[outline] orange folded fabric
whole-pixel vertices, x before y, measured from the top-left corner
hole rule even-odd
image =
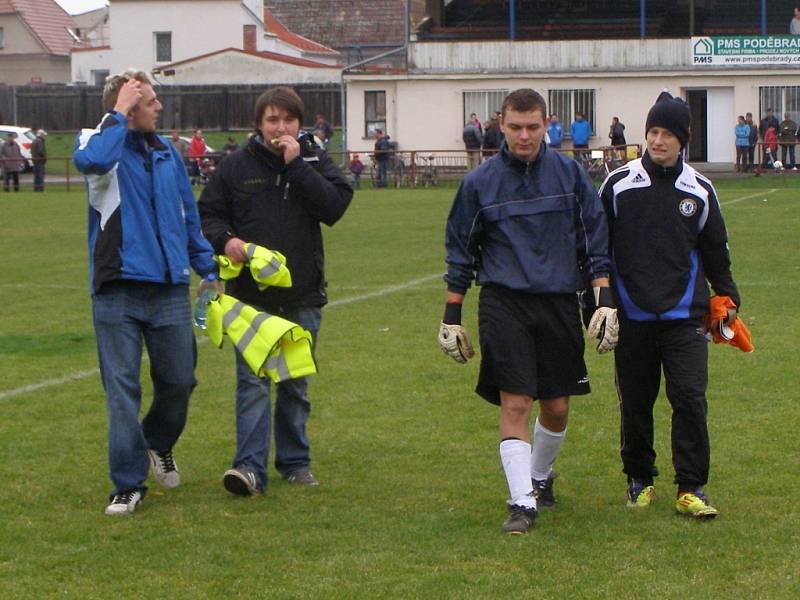
[[[726,343],[737,347],[744,352],[750,353],[754,351],[750,331],[738,316],[732,323],[724,323],[729,308],[737,308],[729,296],[713,296],[710,300],[710,309],[705,321],[706,329],[711,333],[714,343]]]

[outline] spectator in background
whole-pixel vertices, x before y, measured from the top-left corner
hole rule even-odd
[[[781,159],[785,169],[797,170],[795,159],[795,144],[797,140],[798,127],[797,123],[790,118],[790,115],[787,111],[784,115],[784,119],[779,125],[778,134],[778,138],[781,145]]]
[[[744,117],[740,115],[737,119],[737,123],[735,127],[736,166],[736,172],[746,172],[747,168],[747,154],[749,146],[750,128],[747,124]]]
[[[764,137],[764,152],[762,166],[770,168],[774,167],[774,161],[777,154],[777,145],[778,139],[776,127],[770,125],[768,128]]]
[[[181,138],[179,133],[176,129],[171,132],[170,142],[175,150],[178,154],[185,165],[187,165],[188,149],[188,143]]]
[[[200,179],[201,171],[201,162],[207,151],[206,143],[203,137],[201,129],[195,129],[194,133],[188,149],[188,156],[190,163],[189,174],[193,185],[197,183]]]
[[[327,149],[334,134],[334,130],[330,123],[326,120],[322,114],[317,114],[314,126],[314,131],[320,131],[323,135],[318,135],[315,133],[322,141],[326,149]]]
[[[620,122],[616,115],[612,120],[609,133],[609,137],[611,141],[611,145],[616,147],[626,145],[626,141],[624,133],[625,129],[625,125]]]
[[[488,158],[497,153],[502,145],[504,138],[503,132],[500,128],[499,122],[496,116],[488,122],[486,127],[482,145],[483,153],[483,158]]]
[[[563,125],[560,123],[556,114],[550,114],[547,130],[547,134],[550,141],[549,142],[550,147],[554,149],[560,149],[563,138]]]
[[[790,33],[793,35],[800,35],[800,6],[795,6],[793,13],[793,17],[790,23]]]
[[[760,122],[758,130],[762,140],[766,141],[766,135],[769,127],[773,127],[777,131],[779,128],[779,123],[777,119],[774,115],[774,112],[772,108],[768,108],[765,116]]]
[[[388,168],[391,152],[391,145],[389,136],[380,129],[375,129],[376,141],[374,147],[374,155],[378,170],[376,184],[377,187],[384,188],[388,186]]]
[[[349,170],[353,177],[353,183],[355,188],[360,188],[360,178],[363,171],[364,166],[357,153],[354,153],[349,164]]]
[[[16,141],[17,133],[9,132],[3,145],[0,149],[0,164],[2,164],[3,174],[3,190],[6,192],[10,191],[10,185],[13,180],[13,188],[15,192],[19,192],[19,171],[23,170],[25,162],[21,152],[21,148]]]
[[[758,129],[754,122],[752,113],[748,112],[745,119],[746,122],[750,128],[749,137],[749,141],[747,161],[747,170],[751,172],[754,168],[755,160],[755,151],[759,136]]]
[[[36,133],[36,137],[31,146],[31,155],[33,163],[33,175],[34,183],[33,192],[44,192],[45,170],[45,166],[47,159],[46,141],[47,133],[44,129],[40,129]]]
[[[462,139],[467,150],[468,168],[471,171],[479,165],[481,160],[481,155],[480,151],[483,143],[483,137],[482,128],[475,113],[470,114],[470,120],[466,123],[462,132]]]
[[[580,161],[584,154],[581,150],[588,149],[589,140],[592,134],[592,129],[591,124],[587,121],[582,113],[578,112],[573,122],[570,127],[570,132],[573,143],[573,148],[579,151],[575,152],[575,159]]]
[[[223,146],[221,150],[223,157],[237,150],[239,147],[234,138],[228,137],[226,142]]]

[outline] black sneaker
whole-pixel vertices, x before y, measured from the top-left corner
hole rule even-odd
[[[258,487],[256,475],[250,470],[243,468],[232,468],[225,472],[223,478],[223,484],[226,490],[235,495],[242,496],[250,496],[262,493],[262,490]]]
[[[536,508],[528,508],[513,504],[508,506],[509,515],[502,527],[503,532],[510,535],[521,535],[526,533],[533,527],[537,514]]]
[[[111,502],[105,509],[105,514],[113,516],[122,515],[128,515],[133,513],[138,505],[141,501],[143,496],[141,490],[132,490],[121,493],[114,496]]]
[[[287,481],[292,484],[302,486],[318,486],[319,482],[308,469],[302,469],[297,471],[293,472],[286,476]]]
[[[537,505],[544,508],[552,508],[556,503],[553,490],[553,482],[558,476],[558,474],[552,471],[546,480],[540,480],[532,479],[533,489],[533,493],[537,500]]]

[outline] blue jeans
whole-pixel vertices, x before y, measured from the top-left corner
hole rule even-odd
[[[378,160],[378,166],[377,187],[387,187],[388,183],[388,160]]]
[[[237,389],[236,394],[236,414],[237,448],[233,464],[234,468],[246,468],[252,470],[256,476],[259,488],[263,490],[267,485],[267,465],[272,425],[270,402],[271,379],[258,379],[237,350],[236,355]],[[279,383],[277,387],[274,420],[274,428],[276,452],[275,467],[286,478],[294,472],[308,468],[310,463],[308,440],[306,434],[306,425],[311,409],[311,405],[307,395],[308,379],[304,377]],[[315,347],[321,321],[321,309],[317,307],[301,307],[288,310],[281,316],[301,326],[310,332]]]
[[[782,160],[784,168],[791,168],[795,166],[795,144],[781,144],[782,156]]]
[[[34,186],[33,191],[38,192],[44,191],[45,167],[45,162],[41,160],[33,161],[33,180]]]
[[[110,477],[114,485],[112,495],[138,489],[146,492],[145,482],[149,467],[147,448],[162,451],[171,450],[181,434],[187,419],[189,397],[196,384],[194,373],[197,355],[191,322],[188,286],[126,281],[107,283],[93,299],[93,317],[98,349],[101,375],[108,406],[108,445]],[[150,373],[153,384],[153,402],[140,425],[138,418],[141,402],[140,375],[143,341],[150,359]]]

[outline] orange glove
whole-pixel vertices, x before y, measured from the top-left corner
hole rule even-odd
[[[749,330],[738,316],[730,323],[724,323],[728,315],[728,310],[737,308],[729,296],[713,296],[710,300],[710,310],[705,319],[705,327],[711,333],[714,343],[727,343],[737,347],[744,352],[749,353],[754,351]]]

